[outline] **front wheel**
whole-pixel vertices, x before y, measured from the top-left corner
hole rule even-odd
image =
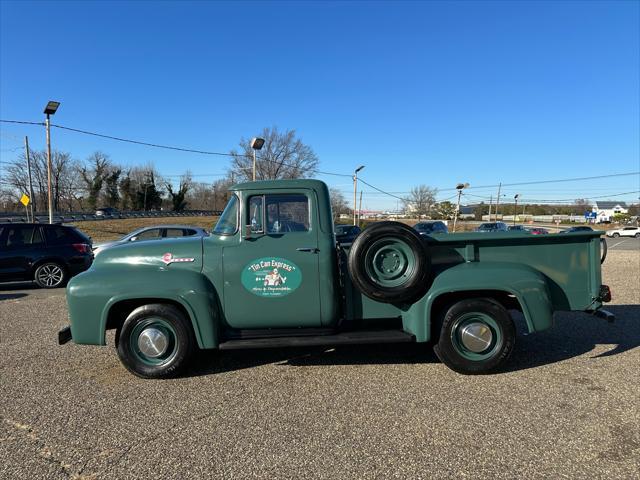
[[[435,353],[442,362],[454,371],[464,374],[478,374],[487,373],[497,368],[505,362],[514,349],[516,332],[513,322],[507,310],[501,305],[489,299],[477,298],[457,302],[446,311],[440,321],[441,328],[438,342],[434,347]]]
[[[620,236],[620,234],[616,232],[617,233],[613,233],[612,236],[614,238],[619,238]]]
[[[117,352],[122,363],[132,373],[143,378],[164,378],[176,376],[186,367],[195,349],[195,342],[190,323],[183,313],[173,305],[159,304],[149,304],[137,308],[131,312],[118,332]]]

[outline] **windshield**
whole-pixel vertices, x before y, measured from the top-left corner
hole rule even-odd
[[[231,197],[212,232],[218,235],[229,235],[233,234],[237,231],[238,221],[238,199],[235,195]]]
[[[419,231],[428,233],[434,230],[434,225],[432,224],[416,224],[415,227],[415,229]]]

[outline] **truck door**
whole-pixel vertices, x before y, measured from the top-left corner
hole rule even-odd
[[[318,230],[315,201],[310,192],[282,192],[284,193],[244,195],[241,211],[241,237],[237,244],[223,248],[224,295],[225,317],[230,327],[245,329],[274,328],[319,327],[321,323],[318,270],[319,266],[318,251]]]

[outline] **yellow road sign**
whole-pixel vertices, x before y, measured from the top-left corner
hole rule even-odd
[[[24,193],[20,199],[20,201],[26,208],[30,202],[30,197],[27,195],[25,194]]]

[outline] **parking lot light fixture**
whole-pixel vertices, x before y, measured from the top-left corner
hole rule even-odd
[[[353,195],[353,224],[355,227],[356,223],[356,206],[357,184],[357,173],[366,167],[362,165],[355,169],[353,177],[354,186]]]
[[[517,207],[518,199],[520,194],[519,193],[514,195],[514,200],[515,204],[514,209],[513,224],[515,227],[516,223]]]
[[[453,232],[457,231],[456,230],[458,216],[459,214],[462,191],[470,186],[469,183],[458,183],[456,186],[457,191],[458,189],[458,194],[457,205],[454,216],[454,223]]]
[[[53,101],[49,101],[46,106],[43,112],[46,116],[45,124],[46,130],[47,158],[47,164],[48,172],[47,176],[48,180],[48,201],[49,223],[53,224],[52,199],[52,193],[51,186],[52,182],[51,177],[52,164],[51,155],[50,128],[50,115],[55,114],[61,102]]]
[[[266,141],[262,138],[258,137],[254,137],[251,141],[250,145],[252,149],[253,157],[253,173],[252,178],[254,182],[256,179],[256,151],[262,149],[263,146],[265,142]]]

